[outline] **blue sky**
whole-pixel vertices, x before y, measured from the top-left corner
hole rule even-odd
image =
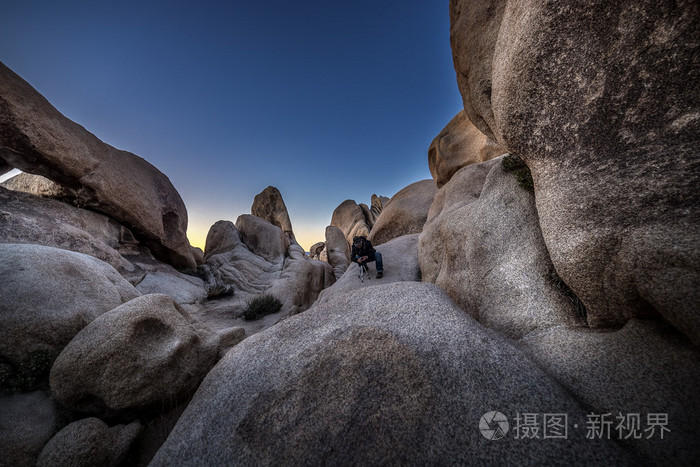
[[[432,139],[461,108],[449,43],[448,0],[324,1],[133,2],[55,1],[4,1],[0,18],[0,60],[29,82],[61,112],[113,146],[136,153],[163,171],[172,181],[188,207],[191,243],[202,246],[209,227],[219,219],[235,220],[239,214],[249,213],[254,196],[270,184],[279,188],[287,205],[295,232],[304,248],[322,239],[334,208],[346,198],[368,203],[372,193],[390,196],[412,182],[429,177],[426,151]]]

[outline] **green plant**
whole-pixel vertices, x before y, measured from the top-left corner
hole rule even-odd
[[[248,302],[243,314],[244,320],[256,320],[266,315],[278,312],[282,306],[282,302],[274,296],[267,294],[263,294],[254,298]]]
[[[517,156],[508,154],[502,159],[502,165],[504,170],[516,176],[519,186],[531,192],[534,192],[534,184],[530,170],[522,159]]]
[[[38,388],[47,383],[51,367],[55,359],[55,355],[50,351],[46,349],[40,349],[32,352],[24,359],[16,367],[8,363],[0,363],[0,393],[10,394],[20,392],[27,392]]]

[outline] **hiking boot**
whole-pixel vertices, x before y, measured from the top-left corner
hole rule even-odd
[[[378,271],[376,277],[376,279],[379,279],[383,277],[383,271]]]

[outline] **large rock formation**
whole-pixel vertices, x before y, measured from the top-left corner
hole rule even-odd
[[[328,263],[309,259],[299,245],[292,243],[280,228],[256,216],[241,215],[235,225],[229,221],[220,221],[212,226],[206,240],[204,270],[207,277],[207,286],[210,291],[216,289],[229,289],[237,295],[237,307],[241,312],[248,299],[263,293],[271,294],[283,302],[282,313],[297,313],[310,307],[320,291],[334,282],[333,270]]]
[[[294,235],[290,218],[285,204],[280,192],[276,187],[269,186],[255,197],[251,210],[251,214],[264,219],[280,228],[293,244],[296,242]]]
[[[431,144],[428,151],[428,163],[431,174],[438,188],[442,187],[461,168],[467,165],[483,162],[504,154],[506,151],[495,143],[474,126],[463,110],[458,113],[434,139]]]
[[[3,363],[9,363],[16,368],[22,365],[31,354],[38,351],[47,352],[52,361],[79,331],[102,314],[140,295],[113,267],[90,256],[59,249],[29,244],[0,244],[0,353]]]
[[[325,230],[326,243],[324,244],[328,262],[333,269],[336,279],[340,278],[348,267],[350,263],[350,247],[342,231],[338,228],[334,226],[328,226]]]
[[[504,171],[502,164],[503,157],[495,160],[465,167],[456,173],[441,190],[438,201],[442,206],[438,214],[435,209],[420,238],[419,256],[423,280],[439,285],[461,306],[484,325],[495,328],[509,337],[518,338],[534,330],[560,325],[576,326],[582,324],[572,301],[562,289],[548,255],[540,229],[533,195],[521,187],[514,176]],[[478,198],[473,197],[479,186],[483,186]]]
[[[434,180],[422,180],[405,187],[394,195],[382,211],[375,223],[368,238],[375,246],[386,242],[394,238],[411,234],[420,233],[426,220],[430,206],[437,191]]]
[[[556,271],[586,305],[589,323],[594,326],[622,326],[630,317],[661,316],[700,344],[700,203],[700,91],[689,84],[700,81],[699,53],[700,5],[695,0],[625,1],[584,0],[573,4],[554,1],[512,0],[485,2],[451,0],[451,48],[467,116],[482,131],[512,153],[521,157],[531,169],[542,232]]]
[[[162,260],[178,267],[194,268],[195,264],[186,235],[187,214],[183,201],[167,177],[143,159],[133,154],[118,150],[104,143],[80,126],[62,115],[32,87],[0,62],[0,161],[27,172],[44,176],[76,193],[76,202],[80,205],[106,214],[129,228]]]
[[[573,436],[550,443],[529,439],[516,439],[512,430],[502,442],[485,439],[478,429],[481,416],[496,409],[512,419],[519,413],[567,413],[569,423],[585,423],[586,412],[565,391],[505,339],[485,329],[451,302],[445,293],[430,283],[399,283],[368,288],[342,296],[251,337],[232,349],[209,373],[151,465],[228,464],[396,464],[434,465],[439,464],[485,464],[497,459],[505,464],[521,462],[525,458],[533,462],[625,463],[627,455],[612,441]]]
[[[129,413],[159,404],[164,406],[175,402],[193,391],[218,358],[218,335],[194,319],[166,295],[154,294],[136,298],[97,318],[86,327],[64,348],[51,369],[50,381],[53,394],[64,406],[84,412],[105,413]]]
[[[137,268],[123,256],[139,252],[138,244],[129,230],[104,215],[91,211],[82,209],[54,199],[44,199],[25,193],[13,191],[0,187],[0,243],[33,243],[87,254],[108,263],[122,273],[133,271]]]
[[[675,332],[669,330],[664,323],[632,319],[620,331],[602,332],[596,330],[555,328],[529,335],[520,342],[529,352],[536,363],[596,414],[607,414],[614,423],[610,436],[627,448],[638,452],[647,460],[643,463],[654,465],[691,465],[696,462],[700,451],[697,441],[700,430],[700,401],[697,395],[697,386],[700,381],[700,368],[697,351]],[[668,421],[666,428],[673,431],[662,434],[660,426],[650,430],[649,420],[658,413]],[[633,433],[635,415],[639,417],[638,432]]]
[[[333,211],[330,225],[339,228],[344,234],[349,244],[351,243],[354,236],[368,236],[371,228],[368,222],[362,207],[353,200],[345,200]]]
[[[97,465],[111,467],[119,466],[126,455],[132,443],[142,428],[139,422],[133,422],[127,425],[118,425],[111,427],[101,420],[96,418],[87,418],[72,423],[65,427],[52,438],[41,451],[36,464],[39,467],[53,467],[62,466],[85,467]]]

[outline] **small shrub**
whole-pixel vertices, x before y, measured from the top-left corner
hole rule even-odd
[[[278,312],[282,306],[282,302],[274,296],[268,294],[264,294],[256,297],[249,301],[243,315],[245,320],[256,320],[261,318],[266,315]]]
[[[512,155],[508,155],[503,158],[502,163],[503,169],[507,172],[511,173],[516,176],[519,186],[531,192],[534,192],[534,184],[530,170],[524,162],[518,156]]]
[[[210,300],[223,298],[233,296],[235,292],[233,286],[223,285],[215,285],[208,288],[207,293],[207,299]]]

